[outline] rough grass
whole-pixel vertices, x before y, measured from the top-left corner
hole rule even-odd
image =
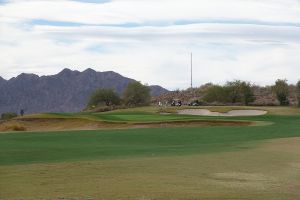
[[[300,181],[299,175],[300,157],[300,140],[295,138],[279,139],[257,144],[254,149],[252,144],[243,144],[243,151],[221,152],[210,154],[203,154],[179,156],[162,156],[153,155],[146,157],[119,159],[84,161],[20,165],[0,166],[0,199],[68,199],[114,200],[151,199],[161,200],[170,199],[176,200],[193,199],[211,199],[226,200],[231,199],[264,200],[294,200],[300,197],[299,187]]]
[[[12,123],[8,123],[3,126],[1,126],[0,131],[25,131],[27,130],[25,126],[24,126],[19,123],[14,123],[14,122]]]

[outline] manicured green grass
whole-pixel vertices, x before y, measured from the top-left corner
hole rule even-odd
[[[76,113],[62,113],[35,115],[36,118],[81,118],[98,121],[135,123],[195,120],[232,120],[261,121],[260,126],[226,126],[167,128],[121,129],[86,131],[0,133],[0,199],[30,199],[34,200],[45,199],[72,199],[111,200],[154,199],[159,200],[172,199],[177,200],[200,199],[215,199],[226,200],[230,199],[265,200],[292,200],[299,199],[299,177],[300,156],[299,152],[300,120],[299,109],[293,108],[266,108],[270,113],[264,116],[246,117],[209,117],[172,115],[159,115],[155,107],[147,107],[96,114]],[[225,111],[227,107],[216,107],[211,109]]]
[[[197,116],[190,116],[186,115],[184,116],[173,114],[164,115],[155,113],[139,112],[123,112],[117,113],[111,112],[113,113],[105,113],[93,114],[94,117],[95,115],[98,119],[106,121],[126,122],[150,122],[167,121],[171,121],[194,120],[201,119]]]
[[[165,114],[165,115],[153,112],[148,112],[129,110],[123,111],[106,112],[102,113],[49,113],[30,116],[28,117],[49,118],[80,118],[99,121],[114,122],[149,122],[166,121],[187,120],[199,119],[199,117],[186,115],[186,116],[174,114]]]
[[[199,116],[188,115],[168,114],[162,114],[154,112],[149,112],[129,110],[123,110],[119,111],[108,112],[98,113],[49,113],[30,116],[28,117],[43,118],[75,118],[92,120],[97,121],[111,122],[132,123],[140,123],[138,122],[144,123],[158,122],[181,121],[190,121],[206,119],[223,120],[230,120],[230,118],[215,118]]]
[[[242,146],[250,142],[254,143],[261,140],[278,138],[295,137],[300,137],[300,116],[274,116],[269,115],[257,117],[236,117],[233,119],[242,120],[251,120],[270,121],[275,123],[269,126],[231,127],[213,127],[191,128],[160,128],[138,129],[113,130],[83,131],[46,132],[42,133],[8,133],[0,135],[0,165],[26,164],[33,163],[42,163],[73,160],[91,160],[133,157],[150,156],[155,155],[159,156],[172,155],[182,155],[240,150],[246,148]],[[127,114],[117,116],[124,116],[128,119]]]

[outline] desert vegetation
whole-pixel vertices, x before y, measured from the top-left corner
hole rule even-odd
[[[129,106],[145,106],[150,104],[151,97],[150,94],[150,89],[146,86],[145,86],[138,82],[130,82],[124,92],[123,97],[124,99],[124,103]]]
[[[281,106],[282,105],[289,105],[288,94],[289,96],[289,90],[287,80],[278,79],[275,83],[275,84],[272,88]]]
[[[223,85],[210,83],[205,84],[198,87],[186,89],[187,90],[178,90],[167,93],[154,98],[152,102],[169,102],[173,99],[181,99],[184,104],[186,105],[194,101],[198,101],[202,105],[228,105],[226,106],[235,105],[240,105],[263,106],[276,106],[297,105],[300,98],[297,91],[299,91],[299,86],[290,84],[284,79],[278,79],[273,85],[267,86],[259,86],[246,81],[238,80],[231,81],[227,82]]]
[[[1,116],[1,120],[7,120],[12,119],[18,116],[16,113],[12,113],[10,112],[8,113],[2,113]]]
[[[98,111],[96,112],[105,111],[109,111],[111,110],[131,107],[135,107],[146,106],[150,104],[151,97],[150,92],[150,88],[136,81],[133,81],[128,84],[121,97],[112,89],[104,89],[100,88],[95,91],[90,95],[86,110],[89,111]]]
[[[119,105],[121,104],[121,100],[117,93],[112,89],[98,89],[92,93],[89,99],[88,105],[86,105],[90,108],[92,108],[100,106],[104,106]]]
[[[224,86],[211,84],[207,84],[204,93],[203,101],[210,103],[216,102],[225,103],[230,103],[234,104],[236,103],[240,103],[244,105],[248,105],[255,100],[252,87],[250,83],[242,81],[236,80],[238,81],[227,82]]]

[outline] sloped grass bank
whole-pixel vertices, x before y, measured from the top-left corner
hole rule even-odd
[[[140,110],[135,112],[135,108],[127,111],[122,110],[118,111],[103,113],[51,113],[31,115],[14,119],[0,124],[0,131],[15,131],[11,127],[19,126],[28,131],[54,131],[77,130],[89,130],[130,128],[149,128],[172,127],[192,127],[215,126],[244,126],[253,125],[253,122],[249,121],[242,121],[237,119],[223,118],[215,118],[187,115],[182,115],[166,113],[147,112]]]

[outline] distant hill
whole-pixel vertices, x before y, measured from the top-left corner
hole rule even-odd
[[[1,87],[6,81],[6,80],[1,77],[0,78],[0,89]]]
[[[0,77],[0,113],[7,112],[18,112],[22,109],[25,109],[26,113],[47,112],[76,112],[82,110],[86,105],[89,95],[97,88],[113,88],[117,93],[121,94],[130,82],[134,81],[134,80],[120,75],[120,74],[110,71],[104,72],[97,72],[91,69],[88,69],[82,72],[77,71],[73,71],[69,69],[65,69],[56,75],[38,77],[40,76],[33,74],[21,74],[15,78],[11,78],[10,80],[6,80]],[[150,86],[152,96],[157,96],[167,92],[167,90],[159,86]]]

